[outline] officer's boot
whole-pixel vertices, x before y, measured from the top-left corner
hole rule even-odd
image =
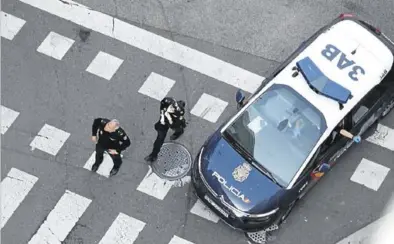
[[[151,154],[145,157],[144,160],[148,162],[153,162],[157,160],[157,156],[156,156],[151,153]]]
[[[100,166],[96,163],[94,163],[91,169],[93,171],[91,172],[96,172],[99,167]]]

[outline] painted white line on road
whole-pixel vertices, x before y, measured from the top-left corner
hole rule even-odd
[[[219,217],[213,212],[199,199],[198,199],[190,211],[193,214],[208,220],[213,222],[216,223],[219,221]]]
[[[115,73],[119,68],[123,62],[123,60],[116,57],[107,53],[100,51],[90,64],[86,70],[87,71],[102,78],[109,80],[112,78]]]
[[[77,222],[86,210],[92,201],[89,199],[67,190],[66,190],[54,208],[49,214],[44,222],[40,227],[36,233],[27,244],[61,244],[65,239],[69,233],[74,227]]]
[[[152,72],[144,83],[141,87],[138,92],[145,95],[157,100],[160,101],[166,97],[168,93],[174,85],[176,83],[175,80],[170,79],[161,75]]]
[[[1,106],[1,134],[5,134],[20,114],[19,112],[15,111],[4,106]]]
[[[394,151],[394,129],[392,129],[388,127],[378,123],[377,128],[373,135],[372,135],[366,139],[366,140],[379,146],[384,147],[390,150]]]
[[[2,11],[1,12],[1,36],[9,40],[13,40],[13,39],[19,32],[24,25],[25,25],[26,21],[24,20],[9,14]]]
[[[358,183],[376,191],[379,189],[385,178],[390,170],[390,169],[386,167],[368,160],[363,158],[350,179],[352,181]]]
[[[74,40],[71,39],[54,32],[50,32],[48,35],[40,45],[37,49],[37,51],[48,56],[58,60],[61,60],[74,43]]]
[[[143,229],[145,227],[145,223],[139,220],[122,213],[119,214],[105,234],[99,243],[100,244],[132,244],[137,238],[139,234]]]
[[[1,182],[1,228],[3,228],[7,222],[33,187],[36,182],[37,182],[38,178],[15,168],[11,168],[5,179]]]
[[[113,167],[114,166],[112,158],[106,153],[104,153],[104,157],[103,161],[100,166],[96,172],[97,173],[108,178]],[[91,170],[92,167],[95,162],[95,158],[96,152],[93,152],[89,159],[87,161],[84,166],[85,169]]]
[[[168,244],[194,244],[194,243],[179,237],[175,235],[174,235]]]
[[[45,124],[30,144],[32,150],[37,149],[38,149],[54,156],[55,156],[69,137],[70,133],[64,131],[47,124]]]
[[[257,89],[265,78],[241,68],[188,47],[137,27],[110,16],[88,8],[72,1],[66,0],[48,0],[44,1],[40,0],[20,0],[20,1],[87,28],[118,40],[140,49],[191,69],[235,87],[242,89],[251,93]]]
[[[377,235],[383,237],[388,237],[389,235],[393,236],[392,228],[393,224],[394,216],[394,212],[392,208],[391,212],[386,213],[384,216],[361,229],[355,232],[349,236],[336,243],[337,244],[385,244],[392,243],[393,237],[389,238],[384,242],[373,242],[374,236]],[[384,233],[380,232],[382,227],[386,228]],[[381,226],[388,223],[389,225],[385,226]],[[390,231],[387,230],[392,230]]]
[[[225,109],[227,107],[228,103],[220,99],[205,93],[204,93],[197,102],[194,106],[191,111],[191,114],[198,116],[207,120],[213,123],[217,123],[216,122]]]
[[[153,172],[151,167],[149,167],[149,169],[143,180],[141,182],[137,188],[137,190],[146,194],[154,197],[158,199],[163,200],[167,194],[174,184],[175,181],[168,181],[163,179],[158,176]]]

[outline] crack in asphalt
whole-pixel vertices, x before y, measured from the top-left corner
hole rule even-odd
[[[13,179],[19,181],[24,182],[24,180],[22,180],[18,178],[17,178],[7,175],[8,178]]]

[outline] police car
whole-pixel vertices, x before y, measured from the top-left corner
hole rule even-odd
[[[394,70],[393,63],[394,43],[378,29],[350,14],[343,14],[322,28],[300,46],[247,100],[241,91],[237,91],[236,98],[240,108],[238,112],[221,126],[202,146],[195,160],[192,170],[192,180],[197,196],[226,223],[232,227],[247,232],[255,232],[279,226],[288,215],[298,200],[334,166],[340,156],[352,145],[359,142],[366,130],[379,119],[388,114],[394,105]]]

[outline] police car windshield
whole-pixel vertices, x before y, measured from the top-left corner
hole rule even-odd
[[[291,88],[285,85],[280,85],[276,84],[271,87],[252,103],[225,131],[225,136],[228,136],[251,155],[252,155],[257,163],[270,172],[281,185],[287,186],[307,157],[319,139],[326,129],[326,123],[323,115],[315,107],[299,94]]]

